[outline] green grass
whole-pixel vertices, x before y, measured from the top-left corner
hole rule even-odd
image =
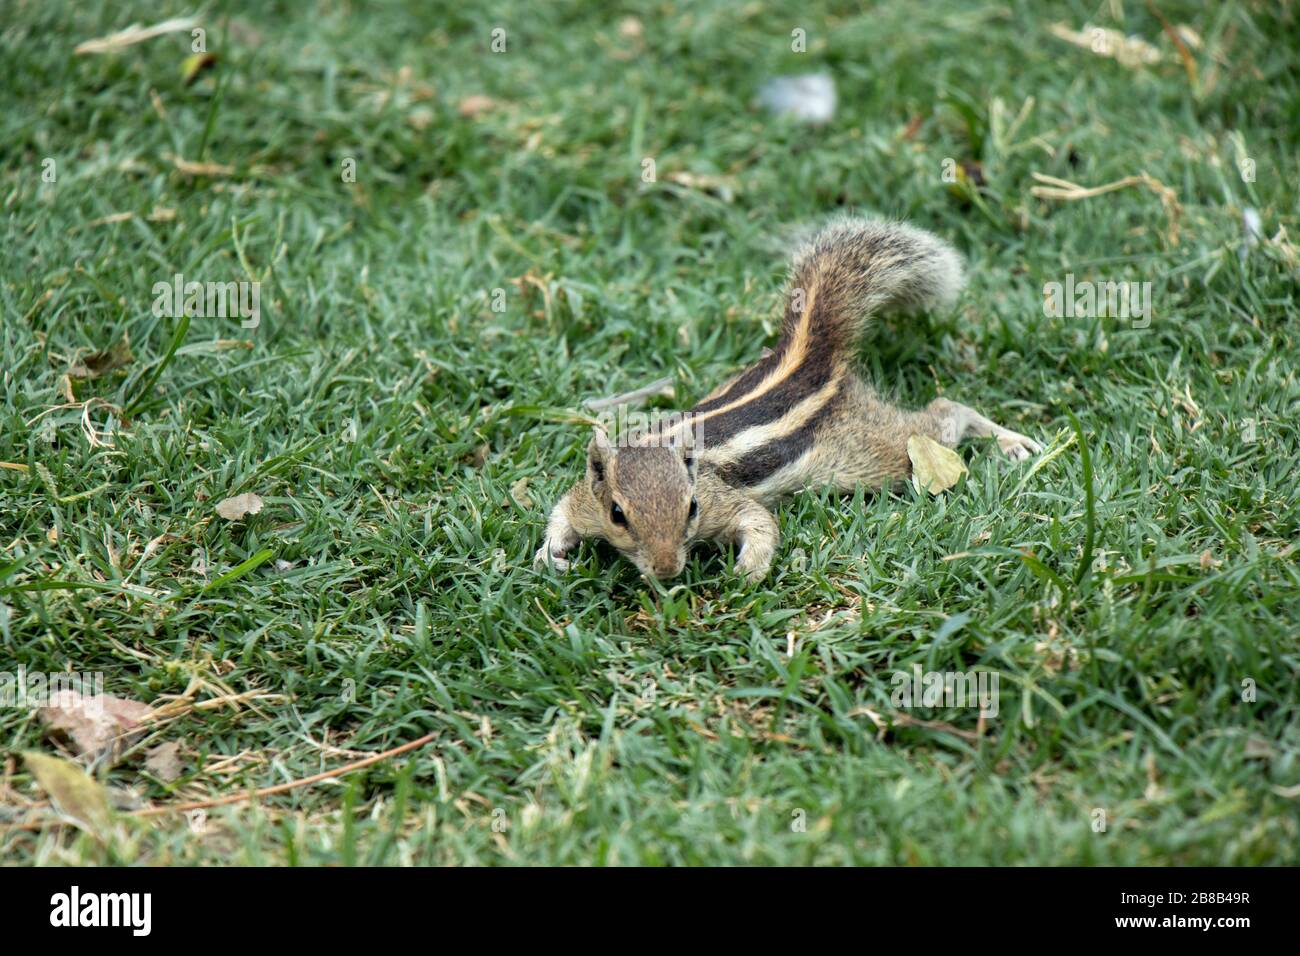
[[[1297,261],[1280,243],[1238,257],[1244,207],[1299,241],[1300,27],[1291,4],[1157,2],[1165,17],[1199,32],[1197,89],[1144,4],[929,3],[820,4],[796,17],[756,3],[659,4],[639,39],[620,35],[621,11],[580,3],[248,5],[228,23],[205,20],[217,67],[184,86],[188,35],[163,36],[114,56],[72,56],[79,41],[193,10],[180,4],[18,2],[0,24],[0,353],[0,462],[0,496],[0,661],[5,669],[103,671],[108,693],[155,703],[190,689],[195,703],[253,691],[276,697],[194,711],[158,729],[100,776],[121,807],[204,799],[308,776],[432,732],[434,744],[338,780],[211,812],[200,835],[180,817],[125,818],[97,837],[57,822],[17,753],[60,750],[28,708],[0,708],[0,827],[4,862],[229,863],[1300,863],[1300,644]],[[1060,451],[1039,469],[1009,463],[985,442],[966,447],[970,477],[950,495],[807,495],[781,510],[783,541],[770,579],[747,587],[726,555],[700,550],[670,589],[653,588],[607,551],[586,545],[568,578],[530,569],[549,506],[579,471],[588,433],[562,419],[586,400],[673,375],[684,406],[771,344],[784,264],[780,237],[841,208],[905,217],[952,240],[969,259],[971,282],[957,309],[880,329],[864,359],[884,389],[917,406],[939,393],[971,404]],[[263,280],[261,324],[154,316],[152,286],[178,272],[195,281]],[[891,676],[913,668],[998,673],[1001,712],[981,728],[972,709],[896,710]],[[1042,287],[1066,277],[1152,282],[1151,323],[1044,316]],[[818,130],[764,116],[751,104],[766,76],[825,69],[837,78],[841,109]],[[1053,21],[1108,25],[1156,44],[1166,61],[1137,71],[1053,37]],[[1032,196],[1035,172],[1092,187],[1145,171],[1178,195],[1177,243],[1158,194],[1139,186],[1072,203]],[[63,391],[70,365],[127,337],[134,361]],[[145,770],[145,749],[181,740],[185,775],[167,784]],[[944,159],[981,164],[986,183],[975,203],[943,181]],[[216,501],[246,491],[264,498],[262,513],[235,524],[214,516]],[[187,177],[170,157],[233,165],[231,175]],[[1090,511],[1074,415],[1090,453],[1096,506]],[[457,105],[479,93],[500,105],[471,119]],[[115,422],[111,447],[88,441],[82,418],[101,432]],[[807,30],[807,53],[790,52],[792,29]],[[489,52],[495,27],[506,29],[507,52]]]

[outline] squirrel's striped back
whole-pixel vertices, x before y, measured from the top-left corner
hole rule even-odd
[[[772,352],[708,396],[686,415],[703,463],[730,485],[755,487],[811,450],[819,427],[835,412],[847,388],[856,387],[852,365],[856,346],[869,319],[883,310],[928,308],[953,301],[962,286],[961,259],[950,246],[927,232],[896,222],[843,218],[824,228],[796,253],[788,285],[781,337]]]

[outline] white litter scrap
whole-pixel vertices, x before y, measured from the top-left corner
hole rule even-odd
[[[807,123],[818,124],[826,123],[833,117],[836,107],[836,92],[833,78],[825,73],[775,77],[765,83],[759,92],[759,102],[777,116],[786,115]]]
[[[1251,249],[1258,245],[1263,235],[1262,220],[1257,210],[1251,207],[1247,207],[1242,212],[1243,241],[1239,249],[1240,259],[1244,262],[1248,257]]]

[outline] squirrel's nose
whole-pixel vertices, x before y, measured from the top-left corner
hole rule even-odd
[[[652,569],[656,578],[663,579],[675,577],[681,570],[681,566],[675,554],[656,556],[652,562]]]

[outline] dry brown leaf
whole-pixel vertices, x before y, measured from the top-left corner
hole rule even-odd
[[[523,511],[530,511],[534,506],[534,501],[527,492],[528,478],[520,478],[520,479],[513,483],[510,489],[510,496],[514,503]]]
[[[458,111],[461,116],[467,118],[475,118],[482,114],[496,109],[499,105],[498,101],[489,96],[478,94],[474,94],[461,99],[458,105]]]
[[[157,745],[146,752],[145,769],[159,779],[169,783],[179,778],[182,773],[182,769],[179,752],[181,744],[175,740]]]
[[[1276,750],[1272,743],[1266,739],[1252,735],[1246,740],[1243,750],[1243,755],[1248,759],[1259,759],[1270,760],[1276,756]]]
[[[124,338],[107,349],[90,353],[72,364],[67,374],[75,378],[90,379],[99,377],[131,363],[134,359],[128,340]]]
[[[73,689],[63,689],[51,694],[50,703],[40,709],[40,717],[52,729],[64,733],[74,744],[78,752],[97,759],[105,755],[114,757],[123,749],[128,737],[140,729],[141,722],[151,713],[151,707],[140,702],[101,694],[85,696]]]
[[[263,507],[263,500],[257,495],[251,492],[224,499],[215,506],[216,513],[224,519],[233,521],[241,519],[247,515],[259,513]]]
[[[967,470],[959,455],[954,451],[923,435],[913,435],[908,439],[907,448],[909,458],[912,464],[912,479],[914,487],[919,491],[924,490],[936,495],[953,487]]]
[[[59,810],[83,828],[96,835],[101,834],[111,822],[112,816],[108,797],[104,788],[75,764],[67,760],[33,751],[23,752],[24,763],[38,783],[49,795]]]

